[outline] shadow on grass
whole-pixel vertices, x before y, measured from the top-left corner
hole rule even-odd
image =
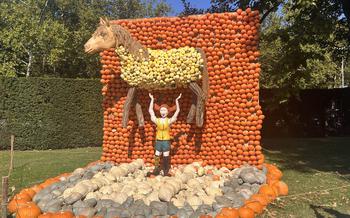
[[[344,214],[337,211],[331,208],[324,207],[320,206],[310,205],[310,208],[314,211],[316,218],[320,218],[329,217],[329,215],[332,215],[332,217],[341,218],[350,218],[350,215]],[[327,216],[323,215],[324,214],[328,215]],[[322,214],[321,214],[322,212],[324,213]]]
[[[314,170],[326,172],[337,172],[350,180],[350,138],[346,137],[336,138],[328,137],[326,138],[266,138],[262,140],[264,151],[268,161],[278,164],[282,169],[291,169],[304,172],[309,172]]]

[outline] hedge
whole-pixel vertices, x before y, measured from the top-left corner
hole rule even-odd
[[[88,146],[100,146],[102,142],[102,128],[103,124],[102,97],[100,93],[102,86],[98,80],[80,79],[44,78],[12,78],[0,77],[0,150],[9,149],[10,134],[15,134],[15,149],[21,150],[32,149],[49,149],[70,148]]]

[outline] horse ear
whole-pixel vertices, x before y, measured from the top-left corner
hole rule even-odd
[[[110,26],[109,20],[105,17],[105,18],[100,17],[100,25],[104,25],[108,27]]]
[[[100,25],[105,25],[105,21],[101,16],[100,19]]]

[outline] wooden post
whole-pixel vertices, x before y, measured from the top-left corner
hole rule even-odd
[[[11,143],[10,158],[10,163],[8,176],[10,176],[11,173],[13,169],[13,160],[14,144],[14,139],[15,139],[14,135],[11,135]]]
[[[2,204],[1,202],[2,216],[0,217],[5,218],[7,218],[7,209],[8,197],[7,199],[8,195],[8,178],[9,178],[8,176],[4,176],[3,178],[2,176]]]

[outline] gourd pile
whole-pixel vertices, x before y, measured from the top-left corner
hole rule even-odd
[[[125,80],[129,85],[150,90],[170,89],[188,86],[189,82],[195,82],[201,78],[202,74],[201,70],[203,67],[203,60],[195,48],[185,47],[167,50],[160,50],[148,49],[149,56],[148,60],[140,59],[135,58],[132,54],[127,52],[124,47],[121,46],[116,49],[116,54],[121,58],[121,78]]]
[[[23,190],[12,199],[8,206],[10,212],[21,218],[72,217],[87,217],[126,218],[133,217],[137,218],[170,217],[186,218],[191,217],[227,217],[232,218],[239,217],[243,218],[252,217],[262,212],[265,207],[278,196],[288,194],[288,186],[280,180],[282,173],[273,165],[265,164],[262,170],[248,165],[231,171],[226,168],[217,169],[211,166],[203,166],[197,162],[187,165],[182,165],[172,169],[172,177],[159,176],[150,178],[144,176],[151,169],[143,163],[143,159],[138,159],[129,164],[124,163],[119,165],[107,162],[92,163],[85,168],[79,168],[70,174],[64,174],[48,180],[41,184]]]
[[[207,14],[198,16],[153,18],[130,20],[121,20],[111,21],[111,23],[120,25],[129,31],[133,37],[148,49],[165,50],[177,49],[186,47],[201,48],[206,54],[209,77],[209,97],[206,103],[204,125],[201,129],[192,124],[186,124],[186,117],[193,101],[193,95],[189,88],[153,91],[156,103],[174,105],[175,98],[182,92],[183,96],[180,100],[181,111],[177,121],[172,126],[172,165],[187,164],[200,160],[209,165],[233,169],[248,164],[261,169],[264,162],[264,157],[260,143],[262,123],[264,118],[259,102],[259,84],[260,65],[257,61],[259,54],[258,47],[259,13],[248,8],[244,11],[240,9],[232,13]],[[155,131],[154,125],[150,120],[148,113],[149,98],[148,91],[137,91],[137,98],[142,107],[145,118],[145,128],[138,128],[135,111],[132,106],[128,128],[122,128],[122,113],[129,85],[121,78],[122,68],[121,62],[114,49],[109,49],[100,53],[102,66],[101,75],[104,114],[104,132],[102,161],[112,161],[116,163],[125,163],[140,158],[149,163],[153,163]]]

